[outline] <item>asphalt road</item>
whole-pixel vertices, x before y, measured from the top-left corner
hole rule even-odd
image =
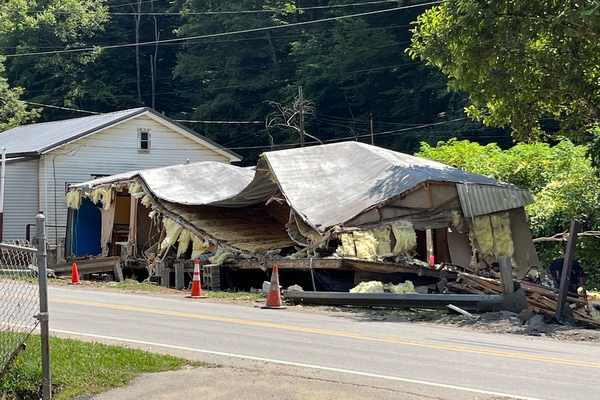
[[[50,287],[50,330],[56,335],[125,345],[223,365],[227,368],[208,369],[204,368],[145,376],[134,385],[95,397],[99,400],[124,399],[184,399],[189,397],[205,399],[236,398],[322,399],[497,399],[506,398],[529,399],[598,399],[600,394],[597,378],[600,369],[600,346],[596,343],[562,342],[550,339],[504,334],[489,334],[462,329],[438,327],[402,322],[377,321],[370,318],[297,312],[291,307],[284,310],[266,310],[261,308],[218,303],[199,299],[173,298]]]

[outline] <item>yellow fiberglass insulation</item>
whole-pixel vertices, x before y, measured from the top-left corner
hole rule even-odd
[[[384,291],[382,282],[376,281],[370,281],[368,282],[362,282],[353,288],[348,291],[351,293],[383,293]]]
[[[177,255],[176,257],[178,258],[187,251],[188,248],[191,241],[191,236],[192,236],[190,231],[186,229],[182,229],[178,239],[178,246]]]
[[[514,244],[512,238],[512,233],[510,225],[510,219],[508,213],[494,214],[490,216],[485,216],[475,217],[472,223],[472,229],[476,240],[478,252],[485,257],[491,257],[496,258],[502,256],[512,257],[514,252]]]
[[[101,202],[104,210],[108,210],[110,207],[114,198],[114,191],[109,187],[105,186],[101,186],[94,189],[87,194],[87,197],[91,199],[94,204]]]
[[[175,244],[183,228],[183,227],[172,220],[167,218],[163,218],[163,224],[166,231],[166,235],[161,243],[160,248],[161,250],[169,248]]]
[[[384,285],[384,289],[389,292],[394,293],[402,294],[403,293],[416,293],[413,282],[407,279],[404,283],[400,283],[396,285],[395,285],[391,283]]]
[[[495,248],[494,237],[491,224],[490,217],[488,216],[477,216],[472,221],[472,229],[477,243],[477,247],[481,255],[485,257],[495,255]]]
[[[210,252],[209,247],[209,242],[195,235],[192,235],[193,242],[192,247],[192,252],[191,259],[195,259],[197,258],[201,255]]]
[[[377,259],[377,241],[371,231],[355,231],[348,234],[342,234],[341,237],[342,245],[338,246],[337,251],[338,255],[345,257],[355,257],[361,259],[373,261]]]
[[[209,258],[209,261],[214,264],[218,265],[222,265],[227,259],[235,257],[233,253],[223,248],[219,248],[214,256]]]
[[[508,213],[504,213],[502,214],[495,214],[491,216],[491,222],[496,248],[496,256],[505,256],[512,257],[514,250],[514,246]]]
[[[131,182],[128,187],[128,191],[131,196],[134,197],[142,197],[144,194],[141,183],[136,182]]]
[[[357,258],[365,260],[373,261],[377,260],[377,241],[372,233],[368,231],[354,231],[354,241],[356,249],[356,254]]]
[[[88,192],[86,195],[92,202],[93,204],[97,204],[99,201],[100,203],[101,195],[100,187],[98,187]]]
[[[347,234],[341,234],[341,240],[342,244],[336,249],[337,254],[343,257],[356,257],[356,251],[354,245],[354,237],[352,233]]]
[[[394,254],[398,254],[411,251],[416,247],[417,241],[416,232],[414,231],[412,223],[409,221],[394,221],[391,226],[396,242],[393,251]]]
[[[151,207],[152,203],[152,202],[151,198],[147,195],[144,195],[141,200],[142,205],[146,206],[147,207]]]
[[[377,242],[377,255],[380,257],[390,257],[393,255],[391,245],[391,226],[384,226],[386,227],[381,227],[373,229],[372,233]]]
[[[68,207],[72,209],[79,209],[81,205],[82,198],[81,196],[81,192],[78,190],[75,190],[68,192],[66,196],[66,202]]]

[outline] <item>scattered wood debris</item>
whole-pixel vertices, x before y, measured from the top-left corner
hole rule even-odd
[[[480,276],[468,273],[458,273],[456,281],[448,283],[448,287],[445,293],[468,294],[498,294],[502,293],[502,285],[499,279]],[[526,294],[528,302],[535,312],[546,312],[551,314],[556,311],[558,294],[555,290],[534,283],[523,281],[518,281]],[[568,296],[567,300],[571,305],[575,322],[591,326],[595,328],[600,328],[600,321],[593,319],[590,314],[588,306],[588,302],[586,298]]]

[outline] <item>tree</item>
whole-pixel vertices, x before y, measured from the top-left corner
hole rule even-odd
[[[7,58],[5,62],[7,78],[11,85],[23,87],[25,99],[41,103],[71,106],[82,96],[81,83],[86,81],[86,66],[97,57],[98,51],[69,51],[89,47],[90,41],[98,31],[102,29],[107,18],[104,0],[50,0],[35,2],[30,2],[19,0],[8,0],[0,4],[0,47]]]
[[[39,109],[34,109],[28,110],[26,102],[20,99],[23,92],[23,88],[11,88],[6,79],[2,76],[4,72],[4,68],[2,64],[3,58],[0,56],[0,132],[20,125],[26,123],[30,122],[38,116],[39,116]]]
[[[588,0],[542,0],[538,1],[514,0],[452,0],[427,10],[416,21],[409,53],[413,58],[419,58],[440,69],[450,78],[450,89],[468,91],[471,104],[466,110],[469,115],[491,126],[511,126],[518,141],[534,140],[554,135],[566,135],[575,140],[579,140],[594,132],[600,113],[600,65],[597,58],[600,53],[600,2]]]
[[[186,41],[180,54],[173,74],[185,87],[188,106],[180,115],[183,119],[235,122],[263,121],[272,110],[267,101],[271,100],[283,102],[287,99],[279,95],[281,88],[286,86],[293,71],[293,64],[287,62],[289,44],[282,31],[268,27],[283,25],[282,18],[293,11],[287,1],[258,1],[254,0],[232,1],[184,0],[181,7],[185,20],[176,33],[183,37],[207,36],[206,38]],[[193,126],[195,130],[222,144],[237,150],[236,146],[269,148],[268,133],[262,127],[259,131],[256,124],[238,123],[222,124],[198,124]],[[273,8],[283,11],[274,12],[268,8]],[[228,33],[245,31],[234,35]]]

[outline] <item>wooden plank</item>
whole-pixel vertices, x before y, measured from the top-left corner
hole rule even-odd
[[[124,280],[121,264],[118,260],[114,265],[114,274],[115,280],[119,282],[123,282]]]
[[[419,266],[377,262],[355,259],[343,258],[343,267],[350,267],[371,272],[388,273],[409,273],[431,277],[439,277],[440,273],[440,270]],[[446,271],[448,279],[456,279],[457,273],[453,271]]]
[[[512,267],[511,263],[510,258],[502,255],[499,259],[500,271],[501,277],[502,293],[506,295],[514,293],[514,286],[512,271]]]
[[[184,264],[181,262],[176,262],[175,264],[174,262],[175,274],[175,289],[180,290],[184,288]]]
[[[281,259],[274,259],[266,261],[260,261],[251,259],[245,260],[237,260],[224,264],[224,267],[229,267],[237,269],[258,269],[267,268],[271,269],[276,264],[280,270],[284,269],[295,270],[310,270],[311,266],[311,259],[291,259],[283,258]],[[318,259],[316,258],[312,260],[312,269],[342,269],[342,259],[338,258],[332,258]]]

